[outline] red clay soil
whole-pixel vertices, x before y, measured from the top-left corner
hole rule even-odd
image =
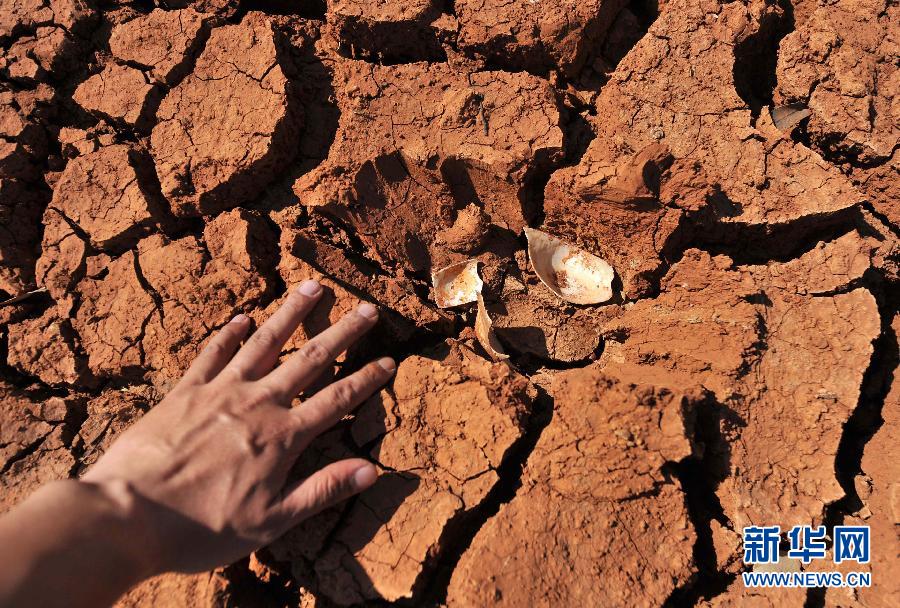
[[[348,455],[368,457],[383,471],[373,489],[306,522],[246,560],[212,572],[158,577],[131,590],[119,606],[682,606],[894,606],[900,590],[900,453],[900,238],[898,6],[884,0],[499,2],[214,0],[120,3],[91,0],[13,0],[0,7],[0,361],[0,510],[7,510],[47,480],[78,476],[171,388],[212,333],[241,311],[261,324],[300,281],[315,277],[327,287],[323,303],[284,348],[285,357],[363,300],[382,306],[382,322],[322,379],[344,375],[377,354],[400,360],[396,380],[310,447],[293,469],[296,476]],[[871,525],[873,587],[865,589],[749,590],[743,587],[741,530],[746,524]],[[557,298],[534,273],[522,228],[542,229],[608,261],[615,271],[612,301],[577,306]],[[493,362],[474,334],[475,304],[442,310],[434,301],[432,270],[477,258],[486,308],[508,360]],[[803,569],[830,570],[828,560]]]
[[[664,466],[692,456],[693,418],[705,395],[699,387],[683,393],[649,381],[643,371],[592,367],[562,372],[554,378],[549,393],[554,399],[554,414],[527,460],[517,495],[480,529],[452,575],[447,598],[447,606],[496,606],[551,605],[563,599],[570,605],[661,605],[677,586],[685,584],[694,573],[692,551],[696,538],[680,482],[664,474]],[[616,573],[622,585],[597,585],[595,577],[600,573]]]

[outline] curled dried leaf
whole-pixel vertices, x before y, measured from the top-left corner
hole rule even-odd
[[[525,227],[525,232],[528,242],[529,257],[533,268],[540,280],[555,294],[566,301],[578,304],[596,304],[605,302],[611,299],[613,295],[612,284],[615,273],[612,267],[604,260],[556,237],[541,231]]]
[[[772,120],[776,128],[782,131],[789,131],[812,113],[803,103],[793,103],[776,107],[771,110],[771,114]]]
[[[478,307],[474,327],[477,339],[482,346],[492,359],[496,361],[508,359],[509,357],[503,350],[503,348],[493,330],[493,324],[487,312],[482,295],[479,293],[477,297]]]
[[[472,259],[447,266],[432,273],[432,279],[436,303],[441,308],[447,308],[475,302],[482,290],[483,284],[478,272],[478,260]]]

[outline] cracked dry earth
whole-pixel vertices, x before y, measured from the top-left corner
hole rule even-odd
[[[0,285],[0,316],[0,509],[6,510],[49,479],[77,476],[172,386],[211,334],[241,310],[261,323],[291,287],[312,276],[328,287],[325,302],[284,350],[286,355],[363,299],[383,306],[379,327],[336,363],[338,376],[378,353],[400,360],[396,380],[314,444],[295,467],[296,476],[348,454],[371,458],[384,472],[373,489],[306,522],[248,559],[203,575],[166,575],[143,583],[119,601],[121,606],[751,606],[896,606],[900,600],[900,356],[900,158],[900,8],[889,0],[649,0],[529,1],[259,0],[8,0],[0,8]],[[865,589],[747,591],[740,582],[743,525],[871,525],[873,587]],[[532,272],[522,228],[541,228],[607,260],[616,271],[615,298],[603,306],[577,306],[558,299]],[[480,260],[486,306],[508,361],[493,362],[474,337],[475,308],[439,309],[429,280],[431,270],[472,258]],[[799,123],[778,118],[788,103],[810,112]]]

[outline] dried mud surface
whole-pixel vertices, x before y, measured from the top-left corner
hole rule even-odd
[[[900,288],[900,142],[898,7],[884,0],[495,2],[491,0],[305,2],[214,0],[121,3],[90,0],[12,0],[0,9],[0,510],[9,509],[44,482],[78,475],[175,383],[209,336],[240,311],[261,323],[299,281],[316,277],[328,289],[322,305],[284,349],[285,356],[363,300],[384,310],[379,326],[333,366],[338,377],[378,353],[400,360],[396,380],[310,447],[294,468],[295,476],[349,454],[371,459],[383,472],[374,488],[313,518],[249,558],[213,572],[157,577],[135,588],[117,604],[127,606],[717,606],[894,606],[899,593],[900,459]],[[741,527],[751,524],[871,525],[873,587],[866,589],[746,590],[741,583]],[[608,261],[616,272],[611,302],[585,307],[560,300],[534,274],[522,228],[542,229]],[[430,272],[468,259],[478,259],[487,314],[509,359],[495,363],[475,338],[475,304],[442,310],[435,302]],[[810,113],[791,125],[779,118],[787,104]]]

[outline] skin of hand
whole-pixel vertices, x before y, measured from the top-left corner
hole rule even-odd
[[[377,308],[366,303],[311,340],[278,366],[279,351],[319,300],[323,288],[314,281],[307,281],[289,295],[283,305],[241,346],[251,323],[245,315],[238,315],[209,341],[179,383],[161,402],[119,437],[82,479],[56,482],[41,489],[0,521],[0,558],[12,555],[8,548],[13,545],[18,566],[0,575],[0,605],[95,605],[109,602],[143,578],[167,571],[197,572],[234,561],[272,541],[304,519],[371,486],[378,477],[374,465],[363,459],[340,460],[291,485],[287,477],[299,455],[317,435],[332,426],[389,380],[395,370],[395,361],[385,357],[322,389],[297,407],[290,408],[296,396],[324,373],[337,357],[377,322]],[[61,596],[47,592],[57,582]]]

